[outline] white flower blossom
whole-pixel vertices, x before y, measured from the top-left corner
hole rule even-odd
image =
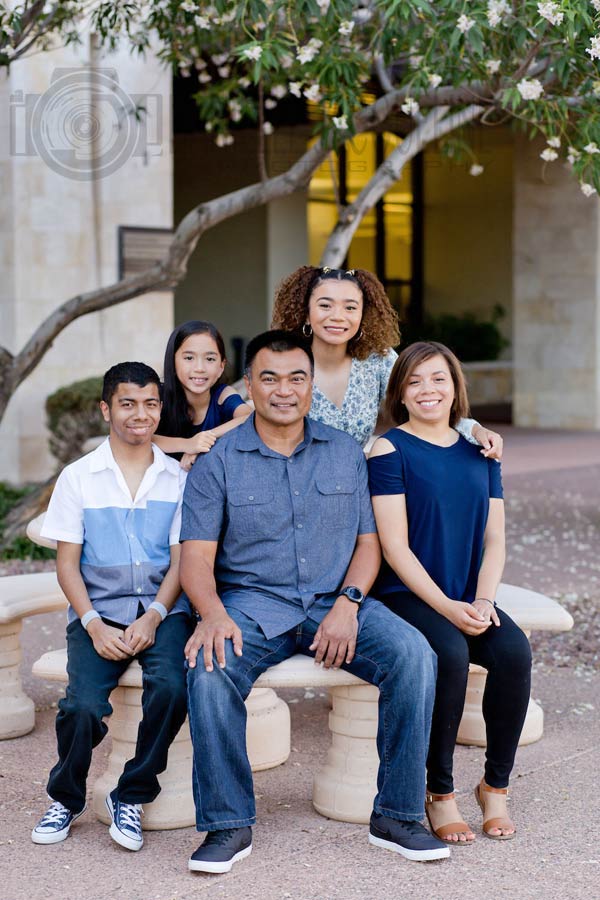
[[[599,96],[600,96],[600,80],[598,80],[593,82],[592,87],[592,91],[594,95]]]
[[[270,110],[275,108],[277,105],[277,101],[271,98],[267,98],[266,100],[265,98],[264,104],[265,108]]]
[[[211,24],[209,19],[207,16],[197,15],[194,19],[196,26],[201,29],[209,29]]]
[[[416,115],[420,109],[419,103],[415,99],[411,97],[407,97],[405,101],[401,106],[401,110],[407,115],[412,116]]]
[[[207,121],[205,124],[205,130],[206,132],[210,132],[214,131],[215,123],[211,121]]]
[[[600,153],[600,149],[596,142],[589,142],[584,148],[585,152],[592,155]]]
[[[263,48],[258,44],[257,44],[245,49],[243,54],[245,58],[257,61],[262,56]]]
[[[187,78],[191,76],[191,69],[187,66],[180,64],[179,67],[179,75],[184,78]]]
[[[289,90],[292,95],[298,98],[302,97],[302,86],[301,82],[289,82]]]
[[[341,116],[332,118],[333,123],[335,127],[339,130],[348,130],[348,125],[347,116],[343,115]]]
[[[580,188],[582,192],[586,197],[590,197],[597,193],[596,188],[589,183],[581,182],[580,184]]]
[[[223,134],[221,133],[216,136],[215,141],[216,147],[222,148],[233,144],[234,140],[233,136],[230,134]]]
[[[326,14],[330,6],[330,0],[317,0],[317,4],[323,14]]]
[[[600,34],[591,38],[590,43],[590,47],[586,48],[585,52],[589,55],[591,59],[600,59]]]
[[[247,77],[245,76],[238,79],[238,83],[243,89],[247,89],[250,85],[252,81]]]
[[[269,135],[273,134],[274,130],[274,125],[270,122],[265,122],[264,121],[262,130],[264,135]]]
[[[556,149],[560,148],[561,144],[561,142],[560,138],[555,136],[555,137],[548,138],[547,141],[548,146]]]
[[[229,56],[226,52],[222,54],[216,54],[211,56],[211,59],[215,66],[221,66],[225,64],[228,60]]]
[[[461,33],[465,34],[476,24],[475,20],[469,17],[465,14],[461,14],[458,19],[456,26]]]
[[[581,156],[581,152],[573,147],[569,147],[568,150],[567,160],[570,165],[573,165]]]
[[[491,27],[495,27],[501,23],[505,17],[512,12],[510,5],[504,0],[489,0],[488,5],[487,14],[488,22]]]
[[[600,0],[591,0],[592,5],[597,12],[600,12]]]
[[[501,61],[497,59],[488,59],[485,64],[486,69],[490,75],[497,74],[500,69],[501,65]]]
[[[419,68],[424,58],[424,56],[420,54],[414,54],[409,57],[409,63],[412,68]]]
[[[524,100],[537,100],[543,95],[543,86],[539,79],[527,79],[523,78],[517,85],[518,90]]]
[[[315,83],[308,88],[303,91],[305,98],[315,103],[319,102],[322,96],[321,94],[319,85]]]
[[[206,72],[201,72],[199,76],[198,77],[198,81],[203,84],[210,82],[212,79],[210,74]]]
[[[188,2],[188,0],[185,0],[185,2],[181,3],[180,8],[186,12],[193,13],[197,11],[197,3],[192,2]]]
[[[315,39],[311,39],[307,44],[297,49],[296,58],[302,64],[310,62],[315,58],[322,45],[322,41]]]
[[[546,147],[540,154],[541,159],[548,162],[556,160],[558,158],[558,154],[556,150],[550,147]]]
[[[234,122],[239,122],[242,117],[242,108],[240,102],[237,100],[233,99],[228,102],[228,107],[230,115],[230,119]]]
[[[280,84],[281,85],[275,85],[272,87],[270,92],[272,96],[278,99],[285,97],[288,92],[285,86]]]
[[[481,164],[475,163],[470,166],[469,174],[474,177],[476,177],[482,174],[484,170],[484,168]]]
[[[343,20],[340,24],[338,31],[340,35],[346,36],[351,34],[354,28],[354,20]]]
[[[539,2],[537,7],[539,15],[554,25],[560,25],[563,21],[564,17],[564,13],[561,11],[557,2],[553,2],[553,0],[549,0],[549,2]]]
[[[288,54],[285,54],[280,57],[280,61],[282,68],[287,70],[292,66],[294,61],[292,56]]]
[[[230,75],[230,71],[231,71],[229,66],[222,66],[217,69],[218,73],[221,78],[226,78]]]
[[[222,24],[226,24],[234,20],[236,16],[236,11],[232,10],[229,12],[221,15],[220,20]]]
[[[442,80],[442,76],[438,74],[433,73],[428,76],[428,81],[431,87],[435,89],[441,84]]]

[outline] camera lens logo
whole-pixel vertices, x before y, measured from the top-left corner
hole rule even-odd
[[[111,69],[59,69],[54,72],[50,87],[43,94],[37,95],[28,117],[29,139],[35,152],[54,171],[70,179],[81,181],[103,178],[117,171],[135,152],[140,135],[139,109],[131,97],[119,86],[117,73]]]

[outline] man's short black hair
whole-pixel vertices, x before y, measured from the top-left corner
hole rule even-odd
[[[104,374],[102,393],[102,400],[109,405],[120,383],[133,383],[140,387],[144,387],[151,383],[156,384],[160,397],[161,393],[161,383],[158,375],[153,368],[143,363],[127,361],[114,365]]]
[[[296,349],[300,349],[309,357],[311,373],[314,377],[314,359],[310,343],[304,337],[292,332],[281,330],[271,330],[255,336],[248,344],[245,353],[245,375],[250,378],[250,370],[255,357],[262,349],[267,348],[275,352],[287,352]]]

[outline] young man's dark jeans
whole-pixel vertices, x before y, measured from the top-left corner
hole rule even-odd
[[[130,659],[115,661],[103,658],[95,650],[90,637],[77,619],[67,626],[68,672],[69,680],[65,698],[60,701],[56,724],[59,760],[50,773],[47,790],[50,797],[77,814],[85,806],[86,780],[94,747],[98,745],[109,729],[102,719],[112,713],[109,696],[130,663]],[[154,645],[137,655],[143,671],[142,719],[139,727],[135,756],[127,762],[117,785],[117,796],[122,803],[139,804],[152,802],[160,791],[157,775],[166,769],[169,747],[186,718],[186,690],[184,660],[184,648],[192,630],[192,620],[182,612],[167,617],[157,629]]]

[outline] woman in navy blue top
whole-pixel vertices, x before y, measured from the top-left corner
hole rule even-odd
[[[466,387],[458,359],[443,345],[432,342],[412,344],[400,354],[390,377],[386,399],[390,416],[400,424],[375,442],[368,464],[372,499],[385,561],[373,591],[388,607],[423,633],[438,656],[438,675],[427,767],[427,815],[436,836],[460,847],[472,842],[475,835],[458,814],[453,786],[453,753],[464,703],[470,661],[488,669],[483,705],[487,742],[484,776],[475,793],[483,812],[483,833],[493,839],[513,838],[516,830],[506,811],[507,786],[529,700],[531,659],[529,644],[523,632],[494,603],[504,564],[504,511],[500,464],[486,458],[453,429],[457,420],[469,414]]]
[[[182,467],[189,470],[198,453],[208,452],[220,436],[245,420],[252,410],[234,389],[220,382],[226,363],[225,350],[222,336],[212,323],[194,320],[181,324],[170,335],[165,352],[162,415],[154,440],[163,451],[180,459]]]

